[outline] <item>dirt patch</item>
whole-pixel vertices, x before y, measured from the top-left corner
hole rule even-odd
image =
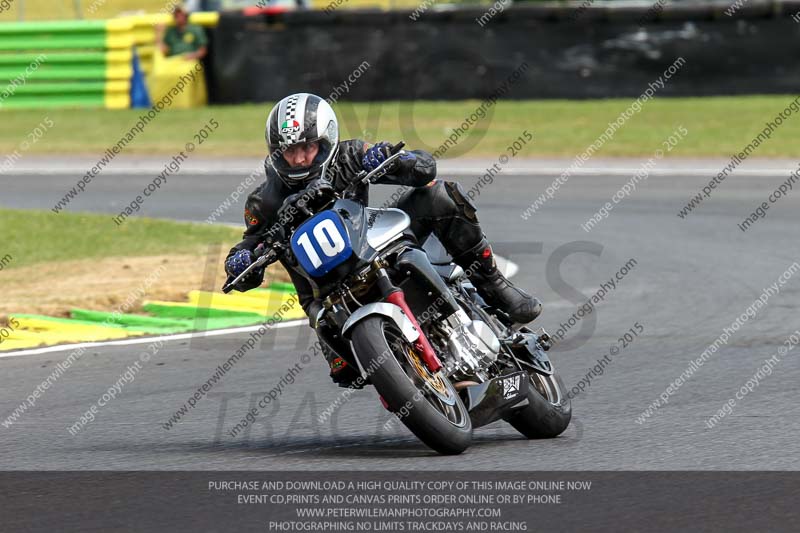
[[[62,317],[67,317],[72,308],[133,313],[140,312],[143,300],[161,300],[185,302],[188,291],[199,289],[220,291],[226,276],[222,265],[224,257],[210,259],[204,255],[187,254],[149,257],[120,257],[62,262],[57,264],[39,264],[28,267],[3,270],[0,274],[0,321],[4,321],[10,313],[28,313]],[[280,265],[272,265],[268,270],[264,286],[270,281],[289,281],[288,275]]]

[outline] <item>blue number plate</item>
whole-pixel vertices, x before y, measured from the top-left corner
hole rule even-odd
[[[349,236],[340,216],[333,211],[329,210],[318,214],[301,225],[292,235],[291,242],[293,252],[303,269],[310,275],[314,277],[323,276],[348,259],[353,252]]]

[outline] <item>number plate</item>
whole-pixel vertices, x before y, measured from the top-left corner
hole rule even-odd
[[[323,276],[348,259],[353,252],[349,236],[340,216],[333,211],[328,210],[318,214],[299,227],[292,236],[291,241],[293,253],[304,270],[313,277]]]

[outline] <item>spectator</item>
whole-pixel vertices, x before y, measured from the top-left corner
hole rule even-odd
[[[181,55],[188,60],[201,60],[207,55],[207,37],[202,27],[188,23],[188,13],[182,6],[176,6],[172,12],[176,25],[165,30],[164,26],[159,27],[158,38],[160,48],[166,57]]]

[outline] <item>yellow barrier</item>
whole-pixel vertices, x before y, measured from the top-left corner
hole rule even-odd
[[[165,57],[160,50],[156,50],[153,57],[153,67],[147,79],[148,88],[152,102],[154,103],[169,95],[171,100],[170,108],[178,109],[204,106],[207,102],[207,92],[204,74],[197,60],[188,60],[181,56]],[[175,90],[176,85],[181,78],[187,80],[186,85],[182,91]],[[192,73],[197,73],[192,81]]]
[[[147,78],[147,84],[151,99],[155,103],[168,94],[176,85],[180,79],[197,70],[198,61],[189,61],[180,57],[165,57],[158,48],[156,41],[157,27],[161,25],[168,26],[174,23],[170,14],[145,14],[125,17],[131,43],[135,46],[140,61],[140,65]],[[207,89],[204,76],[195,76],[194,82],[189,83],[182,92],[173,91],[170,108],[186,108],[204,106],[207,102]],[[188,22],[209,28],[217,25],[220,13],[212,12],[192,13]]]
[[[134,43],[133,38],[133,22],[125,17],[118,19],[113,19],[106,21],[106,49],[132,49]]]
[[[132,24],[132,34],[133,42],[137,49],[143,71],[148,74],[152,71],[156,42],[156,28],[162,24],[168,26],[174,22],[170,14],[144,14],[126,17]],[[189,22],[207,28],[212,28],[217,25],[219,18],[219,12],[198,12],[191,14]]]

